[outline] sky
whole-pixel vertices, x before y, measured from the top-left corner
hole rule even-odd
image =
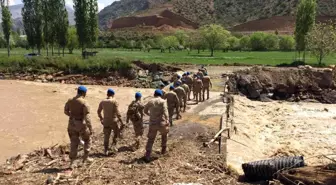
[[[98,0],[98,5],[99,11],[103,9],[105,7],[111,4],[113,4],[111,3],[117,0]],[[20,0],[10,0],[10,5],[20,4],[23,2]],[[73,4],[72,0],[66,0],[66,4],[71,6],[72,8]]]

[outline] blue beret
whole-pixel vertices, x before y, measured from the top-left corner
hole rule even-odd
[[[176,86],[180,86],[181,85],[179,81],[178,83],[177,81]]]
[[[115,93],[115,91],[114,90],[110,88],[111,89],[108,89],[107,93],[110,94],[114,95]]]
[[[87,92],[87,88],[84,86],[79,86],[78,89],[78,91]]]
[[[187,75],[190,75],[190,72],[187,72]]]
[[[135,95],[135,98],[141,98],[142,96],[143,95],[139,92],[138,91]]]
[[[174,90],[176,88],[174,86],[170,86],[170,90]]]
[[[158,89],[156,91],[155,89],[154,95],[157,96],[163,96],[163,94],[162,90]]]
[[[179,75],[176,77],[179,79],[182,77]]]

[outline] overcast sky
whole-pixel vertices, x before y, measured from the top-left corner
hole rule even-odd
[[[98,3],[99,11],[103,9],[105,7],[111,4],[113,4],[111,3],[117,0],[98,0]],[[23,2],[20,0],[10,0],[10,4],[13,5],[17,4],[21,4]],[[72,7],[73,5],[73,4],[72,0],[66,0],[66,3]]]

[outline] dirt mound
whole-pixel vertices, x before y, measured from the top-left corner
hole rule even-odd
[[[294,68],[277,68],[255,67],[253,68],[236,72],[230,77],[229,84],[230,91],[233,93],[241,93],[245,95],[250,99],[259,100],[270,98],[278,100],[298,101],[307,100],[316,100],[322,103],[336,103],[336,93],[335,72],[330,69],[312,69],[308,68],[304,69]]]
[[[96,135],[93,139],[93,149],[91,157],[94,158],[94,163],[82,165],[80,163],[78,168],[71,172],[66,169],[69,163],[68,158],[69,149],[68,146],[56,146],[35,151],[27,155],[22,155],[8,160],[6,164],[0,167],[0,184],[42,184],[46,182],[61,184],[137,184],[163,184],[186,183],[217,184],[241,184],[236,182],[237,176],[231,171],[227,169],[224,160],[223,155],[218,155],[214,152],[202,147],[196,142],[195,137],[188,140],[180,140],[171,136],[168,144],[169,148],[168,154],[161,156],[154,152],[153,161],[149,164],[144,163],[142,158],[144,150],[132,151],[130,145],[134,142],[132,130],[130,127],[123,135],[128,136],[120,142],[119,152],[117,155],[106,157],[101,154],[103,149],[102,145],[103,134]],[[156,139],[155,147],[160,147],[160,139]],[[141,146],[144,146],[145,138]],[[176,125],[176,130],[180,125]]]
[[[332,185],[336,184],[336,169],[328,169],[328,168],[324,166],[320,166],[318,167],[307,167],[289,170],[278,175],[278,179],[283,183],[286,185],[292,185],[294,181],[296,183],[295,184],[316,185]]]
[[[251,21],[236,26],[232,28],[232,31],[237,32],[248,32],[263,31],[268,32],[266,31],[274,32],[276,29],[279,33],[284,34],[290,34],[294,33],[295,25],[295,17],[291,16],[275,16],[270,18]],[[323,23],[327,22],[331,20],[335,20],[336,18],[336,17],[326,16],[318,16],[316,19],[317,22],[321,22]]]
[[[158,15],[137,16],[123,17],[120,18],[112,21],[110,29],[114,30],[117,29],[127,28],[134,27],[143,27],[141,26],[150,27],[161,27],[165,25],[175,28],[179,27],[191,29],[197,29],[198,25],[187,19],[170,11],[171,10],[164,10]]]

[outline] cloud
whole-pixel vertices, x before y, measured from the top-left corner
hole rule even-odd
[[[103,3],[98,3],[98,11],[101,11],[105,6],[105,4]]]

